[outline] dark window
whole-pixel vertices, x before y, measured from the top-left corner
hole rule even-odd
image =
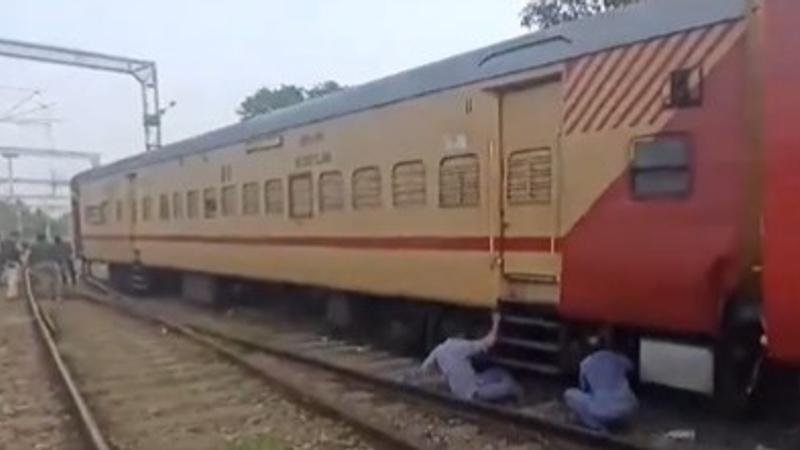
[[[246,183],[242,186],[242,215],[255,215],[259,214],[260,206],[260,190],[258,182],[252,182]]]
[[[282,215],[284,211],[284,197],[283,184],[281,179],[272,179],[266,181],[264,185],[265,215]]]
[[[147,221],[151,220],[152,216],[153,202],[151,196],[147,196],[142,199],[142,221]]]
[[[289,212],[291,217],[296,218],[308,218],[313,216],[313,183],[311,173],[306,174],[294,175],[289,178]]]
[[[402,162],[395,165],[392,172],[392,183],[393,205],[396,207],[404,207],[424,205],[427,197],[425,167],[422,160],[414,161]]]
[[[221,191],[221,216],[233,216],[237,214],[237,192],[236,185],[229,185],[223,187]]]
[[[197,190],[192,190],[187,192],[186,200],[187,210],[187,219],[196,219],[199,215],[199,194]]]
[[[172,194],[172,199],[173,219],[177,220],[182,218],[183,214],[183,206],[182,197],[180,193],[176,192]]]
[[[538,149],[522,150],[511,153],[508,160],[507,197],[510,205],[542,204],[549,204],[551,200],[552,178],[552,157],[550,148],[542,148]]]
[[[682,69],[674,71],[670,74],[669,85],[668,83],[669,94],[667,98],[667,106],[677,108],[700,106],[702,103],[703,79],[701,68],[692,68],[690,69]]]
[[[217,192],[216,188],[206,188],[203,192],[204,218],[208,219],[212,219],[216,217],[217,213]]]
[[[638,199],[667,198],[678,198],[687,196],[690,192],[692,185],[691,154],[688,142],[684,139],[676,137],[665,137],[636,142],[634,150],[631,175],[634,196]]]
[[[117,222],[121,222],[123,219],[123,202],[119,200],[117,200],[115,204],[115,213]]]
[[[169,206],[168,197],[166,194],[161,194],[159,197],[159,216],[160,220],[165,221],[169,220],[170,216],[170,210]]]
[[[473,207],[478,206],[480,197],[479,188],[479,163],[477,155],[471,154],[444,158],[440,163],[439,180],[439,199],[441,207]]]
[[[319,207],[321,212],[339,211],[344,209],[344,180],[341,172],[337,171],[323,172],[319,178]]]
[[[382,203],[381,198],[381,179],[380,172],[377,166],[371,166],[358,169],[353,172],[352,181],[353,208],[357,210],[362,209],[368,209],[380,207]]]

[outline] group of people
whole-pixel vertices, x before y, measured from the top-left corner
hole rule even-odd
[[[71,245],[56,235],[50,243],[44,234],[39,234],[33,243],[23,242],[18,232],[14,231],[0,239],[0,263],[2,267],[2,278],[6,288],[6,299],[15,299],[18,295],[21,270],[25,268],[29,269],[36,285],[45,288],[52,300],[60,300],[62,295],[62,287],[66,284],[76,284],[76,275],[73,252]]]
[[[628,376],[634,367],[630,359],[622,352],[615,349],[612,331],[605,330],[590,340],[593,350],[581,362],[579,372],[579,385],[564,392],[564,402],[578,423],[595,431],[606,432],[622,428],[629,424],[638,407],[638,401],[629,383]],[[423,363],[418,374],[439,377],[453,395],[464,400],[495,402],[519,400],[523,391],[511,374],[502,368],[485,364],[485,356],[496,342],[501,318],[496,312],[492,318],[491,330],[485,337],[475,340],[449,338],[435,348]]]

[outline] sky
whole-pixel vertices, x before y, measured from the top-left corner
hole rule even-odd
[[[182,139],[237,121],[235,111],[240,101],[260,87],[288,83],[308,86],[329,79],[351,86],[522,34],[518,14],[525,0],[152,0],[3,0],[0,18],[0,38],[62,46],[155,61],[158,67],[162,105],[174,100],[177,104],[163,118],[164,143]],[[49,126],[0,124],[0,146],[15,145],[101,152],[104,163],[143,151],[140,88],[131,76],[0,58],[0,116],[16,103],[38,92],[26,108],[46,107],[30,116],[54,120]],[[16,163],[16,175],[66,178],[88,166],[80,162],[52,162],[27,158]],[[5,167],[0,167],[0,176],[6,176]]]

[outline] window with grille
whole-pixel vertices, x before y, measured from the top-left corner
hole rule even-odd
[[[508,159],[507,176],[507,198],[510,205],[551,204],[552,180],[552,153],[550,148],[541,148],[516,151],[511,153]]]
[[[264,185],[265,214],[270,215],[282,215],[284,212],[284,198],[283,183],[281,179],[272,179],[266,181]]]
[[[170,210],[169,206],[168,197],[166,194],[160,194],[159,199],[159,216],[160,220],[165,221],[169,220],[170,216]]]
[[[145,196],[142,200],[142,221],[148,221],[152,219],[153,199],[149,196]]]
[[[296,218],[308,218],[313,216],[313,185],[312,176],[309,172],[305,174],[294,175],[289,178],[289,212],[291,217]]]
[[[187,192],[186,196],[187,218],[190,219],[195,219],[199,217],[199,194],[197,190],[191,190]]]
[[[352,183],[353,208],[357,210],[362,209],[366,209],[377,208],[381,206],[381,179],[380,172],[377,166],[371,166],[358,169],[353,172]]]
[[[223,187],[221,193],[221,216],[233,216],[237,214],[238,205],[237,204],[237,192],[236,185],[229,185]]]
[[[439,183],[439,202],[441,207],[473,207],[478,206],[480,198],[479,187],[479,161],[477,155],[471,154],[443,158],[440,164]]]
[[[259,183],[255,182],[251,182],[243,184],[242,189],[242,214],[250,216],[259,214],[260,204],[260,194]]]
[[[85,207],[84,212],[85,217],[87,222],[92,225],[106,225],[106,216],[107,202],[103,202],[98,205],[92,205]]]
[[[217,213],[217,190],[214,188],[206,188],[203,192],[203,197],[204,217],[207,219],[212,219],[216,217]]]
[[[633,193],[636,198],[642,200],[658,198],[678,198],[687,196],[690,192],[692,187],[691,157],[689,143],[685,139],[678,137],[665,137],[643,140],[635,143],[631,172]]]
[[[183,206],[182,197],[180,193],[176,192],[172,194],[172,211],[173,219],[181,219],[183,216]]]
[[[426,187],[425,168],[422,160],[402,162],[395,165],[392,172],[392,187],[393,205],[396,207],[405,207],[423,205],[426,203]]]
[[[338,171],[320,173],[319,182],[319,207],[321,212],[339,211],[344,209],[344,181],[342,173]]]

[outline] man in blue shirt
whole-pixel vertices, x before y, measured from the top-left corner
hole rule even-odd
[[[606,431],[623,426],[631,419],[638,407],[638,401],[629,384],[627,376],[633,368],[632,362],[623,354],[607,349],[600,349],[585,358],[580,365],[580,387],[568,389],[564,394],[564,399],[567,405],[578,417],[585,426],[600,431]],[[603,345],[607,347],[610,343],[610,333],[603,337]]]
[[[492,328],[486,336],[477,340],[470,340],[458,338],[450,338],[435,348],[421,365],[422,374],[436,372],[444,378],[452,394],[460,399],[469,400],[498,401],[516,398],[521,395],[521,389],[508,372],[500,368],[490,368],[479,373],[475,369],[473,365],[473,358],[485,354],[496,342],[500,319],[499,314],[494,313],[492,317]]]

